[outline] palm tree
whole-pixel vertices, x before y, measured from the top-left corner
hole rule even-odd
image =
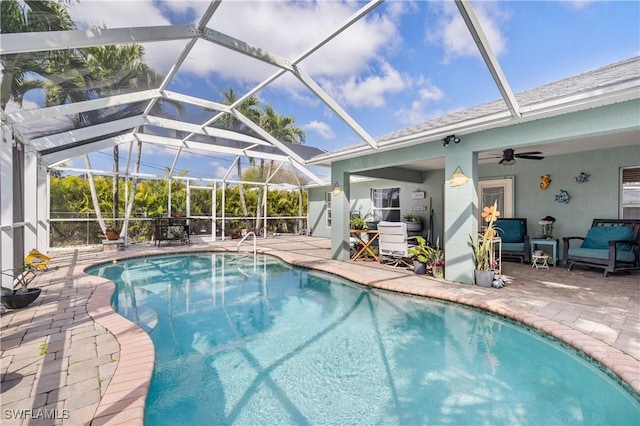
[[[300,128],[295,125],[295,118],[293,117],[277,114],[271,105],[264,105],[261,117],[260,126],[272,136],[280,141],[296,144],[304,144],[306,137],[305,132]],[[258,189],[258,198],[259,202],[258,209],[266,210],[266,197],[262,196],[263,186]],[[260,159],[260,181],[265,181],[264,168],[264,160]],[[270,159],[267,176],[269,176],[273,167],[274,161]],[[260,229],[260,221],[259,219],[255,229]]]
[[[250,96],[235,107],[237,111],[255,123],[259,123],[261,119],[261,114],[257,106],[259,102],[258,98],[254,96]],[[231,114],[224,114],[220,121],[223,128],[235,131],[241,131],[246,130],[246,126],[234,116]],[[238,97],[232,87],[227,91],[222,90],[223,102],[228,105],[232,105],[238,101]],[[248,213],[245,198],[243,185],[239,182],[238,187],[243,216],[247,217]],[[242,181],[242,173],[241,158],[237,158],[237,169],[238,179]],[[251,228],[249,220],[247,219],[247,228]]]
[[[93,83],[93,90],[100,96],[112,96],[128,91],[144,89],[151,87],[157,87],[161,81],[161,76],[155,72],[143,61],[145,52],[143,46],[136,44],[129,45],[92,47],[83,49]],[[118,146],[114,146],[113,151],[114,165],[113,188],[113,218],[119,217],[119,188],[118,184],[119,178],[119,151]],[[134,178],[129,199],[126,206],[125,222],[120,233],[126,235],[135,192],[138,179]],[[141,152],[141,143],[138,143],[137,155],[135,161],[135,173],[139,171]],[[141,113],[142,105],[139,106]]]
[[[0,4],[0,33],[9,33],[70,30],[77,28],[71,19],[63,3],[51,1],[31,0],[3,0]],[[41,87],[42,82],[31,79],[24,79],[29,72],[42,75],[46,74],[46,67],[52,57],[60,57],[66,53],[61,51],[59,52],[38,52],[4,55],[0,57],[3,68],[3,75],[0,87],[0,109],[5,110],[7,103],[12,100],[21,106],[24,94],[29,90],[35,87]]]

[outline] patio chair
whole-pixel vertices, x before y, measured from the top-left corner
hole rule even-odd
[[[494,224],[497,234],[501,238],[502,248],[502,258],[510,258],[519,260],[522,263],[530,263],[530,238],[527,232],[527,218],[499,218]]]
[[[414,245],[408,242],[416,237],[408,237],[406,223],[404,222],[394,222],[382,221],[378,223],[379,238],[378,236],[379,246],[379,259],[381,263],[391,267],[396,267],[413,268],[411,257],[407,250]]]

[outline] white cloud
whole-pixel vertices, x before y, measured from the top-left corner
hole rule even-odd
[[[433,102],[443,99],[445,96],[444,92],[438,87],[433,84],[429,79],[421,78],[417,80],[416,84],[419,88],[417,92],[419,96],[411,104],[409,108],[400,108],[394,115],[400,123],[409,126],[424,122],[434,117],[432,112],[427,110],[427,107]]]
[[[341,81],[325,81],[324,85],[335,98],[341,104],[358,108],[365,107],[378,107],[384,105],[386,95],[399,92],[411,85],[411,77],[400,73],[389,64],[385,62],[381,65],[381,75],[371,74],[363,78],[355,75]]]
[[[357,11],[362,3],[329,1],[323,2],[242,1],[238,2],[223,2],[206,26],[288,59],[294,59],[307,49],[320,41]],[[394,2],[384,15],[373,13],[362,19],[300,63],[300,67],[318,79],[346,78],[369,70],[370,63],[379,59],[383,50],[393,50],[402,40],[398,27],[400,17],[414,6],[409,2]],[[202,1],[188,1],[162,2],[162,9],[150,0],[133,1],[91,1],[72,3],[69,10],[73,18],[89,25],[105,24],[109,28],[139,26],[170,25],[169,17],[163,15],[168,9],[184,14],[190,10],[198,20],[209,3]],[[184,62],[179,73],[190,72],[207,79],[213,71],[220,77],[233,80],[241,84],[256,84],[279,69],[220,47],[204,40],[199,40]],[[159,72],[164,73],[168,71],[186,45],[186,41],[145,43],[146,61]],[[292,79],[279,79],[269,87],[291,92],[300,92],[304,89],[299,83],[291,85]],[[367,84],[378,86],[384,81],[389,84],[389,73],[380,78],[369,78]],[[365,83],[353,81],[352,88]],[[381,102],[377,95],[374,102]],[[377,94],[384,97],[384,91]]]
[[[479,56],[479,51],[472,37],[457,8],[453,2],[435,2],[431,4],[438,16],[435,23],[435,27],[427,26],[427,41],[441,46],[444,51],[444,62],[447,63],[456,57],[468,57]],[[495,55],[498,56],[506,51],[507,39],[500,29],[502,22],[509,18],[509,14],[500,9],[498,2],[478,2],[473,4],[475,13]]]
[[[169,18],[163,15],[162,10],[155,5],[151,0],[121,1],[103,1],[88,1],[70,2],[69,7],[69,13],[80,28],[99,26],[105,26],[109,28],[122,28],[142,26],[160,26],[171,25]],[[159,73],[165,74],[175,62],[186,44],[186,41],[170,41],[168,42],[144,43],[146,62]],[[175,2],[162,2],[163,8],[184,12],[188,9],[194,10],[196,16],[200,16],[209,3],[200,1],[179,1]]]
[[[324,139],[331,139],[335,138],[335,134],[328,124],[315,120],[303,125],[302,128],[306,131],[310,132],[314,132],[320,135]]]
[[[228,166],[225,166],[220,163],[216,161],[211,161],[207,164],[210,168],[211,176],[215,179],[219,179],[223,178],[226,174],[228,170]]]
[[[587,7],[591,4],[595,2],[597,0],[568,0],[564,2],[564,3],[571,7],[575,9],[583,9]]]

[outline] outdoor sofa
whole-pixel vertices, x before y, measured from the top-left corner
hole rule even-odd
[[[576,265],[580,265],[603,269],[605,278],[611,272],[616,272],[636,270],[640,270],[640,220],[626,219],[594,219],[592,225],[585,237],[563,237],[563,257],[567,263],[569,272]],[[581,242],[580,246],[576,245],[579,240]]]

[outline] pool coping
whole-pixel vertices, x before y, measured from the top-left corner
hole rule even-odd
[[[423,276],[416,285],[393,281],[393,279],[407,275],[391,270],[380,270],[371,277],[367,277],[355,268],[345,268],[345,262],[326,259],[319,262],[316,256],[304,259],[305,255],[297,255],[271,248],[258,248],[257,253],[272,255],[289,264],[334,274],[368,287],[457,303],[487,311],[540,331],[582,352],[607,368],[631,389],[640,395],[640,373],[637,360],[622,351],[580,331],[535,313],[518,311],[503,304],[498,300],[482,300],[482,295],[491,290],[473,286],[442,287],[443,281]],[[92,425],[144,424],[144,410],[155,362],[155,350],[150,336],[135,324],[116,313],[111,307],[111,298],[116,286],[111,281],[86,274],[84,268],[106,263],[102,260],[83,265],[82,274],[77,278],[96,280],[96,289],[87,301],[87,313],[98,323],[114,335],[120,345],[120,356],[118,364],[93,418]],[[179,254],[211,252],[236,252],[230,248],[218,247],[190,247],[186,250],[180,250]],[[117,260],[168,254],[163,252],[152,251],[148,253],[121,253]]]

